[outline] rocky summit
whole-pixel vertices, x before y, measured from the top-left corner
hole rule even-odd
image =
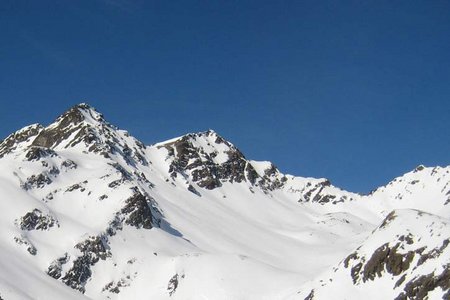
[[[212,130],[190,134],[147,146],[127,132],[107,122],[103,115],[87,104],[83,103],[71,108],[48,126],[33,123],[0,141],[0,299],[303,299],[450,299],[450,167],[430,167],[420,166],[366,195],[349,192],[334,186],[327,180],[283,174],[273,163],[250,160],[235,146]]]

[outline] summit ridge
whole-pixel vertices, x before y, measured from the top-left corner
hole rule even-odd
[[[202,297],[214,299],[329,299],[333,295],[348,299],[377,299],[384,288],[386,298],[406,299],[448,298],[450,216],[450,167],[418,167],[365,196],[334,187],[327,179],[285,175],[271,162],[250,160],[234,145],[212,130],[189,134],[152,145],[145,145],[127,132],[107,122],[102,114],[85,102],[72,107],[47,126],[35,124],[23,128],[5,138],[0,144],[0,243],[0,297],[7,299],[33,299],[37,297],[52,299],[130,299],[146,297],[154,299],[196,299]]]

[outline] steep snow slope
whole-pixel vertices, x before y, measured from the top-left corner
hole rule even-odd
[[[328,180],[283,175],[272,163],[248,160],[236,147],[213,131],[187,135],[147,147],[129,134],[108,123],[101,114],[87,104],[80,104],[70,109],[47,127],[37,124],[26,127],[7,137],[0,145],[0,226],[0,296],[6,299],[40,298],[51,299],[91,298],[96,299],[133,299],[145,297],[156,299],[281,299],[287,297],[306,297],[313,288],[317,296],[326,295],[333,286],[322,292],[312,280],[321,277],[351,253],[376,235],[377,242],[394,243],[393,232],[407,237],[407,228],[397,221],[388,224],[392,231],[377,230],[375,235],[371,233],[393,209],[403,208],[418,209],[441,217],[433,216],[444,223],[450,212],[450,168],[418,168],[370,194],[364,196],[344,191],[331,185]],[[434,243],[444,242],[448,231],[442,230],[441,236],[434,236]],[[412,276],[430,270],[422,268],[405,279],[405,284],[412,281]],[[350,280],[350,285],[369,291],[365,285]],[[339,280],[347,280],[346,268],[341,268]],[[449,288],[444,286],[432,292],[441,295]],[[410,217],[408,221],[422,226],[422,220]],[[357,258],[365,257],[374,252],[371,247]],[[389,272],[380,272],[382,277],[390,276]],[[430,260],[427,265],[435,265],[435,260]]]

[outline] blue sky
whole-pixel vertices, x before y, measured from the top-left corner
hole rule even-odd
[[[187,133],[213,129],[240,148],[249,159],[273,161],[283,172],[302,176],[327,177],[337,186],[357,192],[366,192],[419,165],[449,165],[450,158],[450,1],[148,1],[104,0],[74,1],[25,1],[1,0],[0,8],[0,136],[4,137],[21,127],[36,122],[47,124],[72,105],[86,101],[102,112],[110,122],[129,131],[144,142],[150,144]]]

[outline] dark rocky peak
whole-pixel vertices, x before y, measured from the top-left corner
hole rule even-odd
[[[55,122],[50,125],[40,132],[33,142],[33,146],[39,146],[49,148],[54,148],[63,143],[65,147],[73,146],[83,141],[89,144],[97,140],[98,140],[99,131],[108,131],[117,129],[105,121],[102,114],[98,112],[92,107],[87,104],[83,103],[71,108],[56,119]]]
[[[81,103],[74,106],[57,118],[55,122],[61,127],[65,127],[71,124],[75,125],[84,121],[90,123],[94,125],[98,123],[103,124],[107,123],[104,118],[102,114],[97,111],[96,109],[85,103]]]
[[[247,162],[243,154],[235,147],[212,130],[209,130],[205,132],[188,134],[177,139],[158,146],[165,147],[168,151],[169,157],[171,161],[169,168],[169,172],[172,178],[174,178],[180,175],[186,179],[190,177],[192,181],[197,183],[201,187],[209,189],[213,189],[221,186],[223,181],[240,182],[246,179],[244,171]]]
[[[87,104],[81,103],[71,108],[56,119],[53,123],[37,132],[30,146],[56,150],[60,150],[77,147],[80,151],[100,154],[107,158],[114,156],[121,156],[127,164],[134,165],[138,163],[146,165],[148,163],[143,152],[145,145],[136,139],[129,135],[126,131],[120,130],[106,121],[102,114]]]
[[[274,175],[280,174],[273,164],[264,174],[259,174],[255,169],[251,162],[246,159],[242,152],[231,143],[212,130],[209,130],[204,132],[188,134],[177,139],[159,145],[156,147],[165,147],[168,151],[168,158],[170,162],[169,169],[169,173],[173,179],[181,175],[183,179],[188,179],[195,183],[200,187],[208,189],[214,189],[219,187],[226,182],[235,183],[246,182],[253,186],[259,186],[264,190],[271,190],[279,187],[283,184],[279,177]]]

